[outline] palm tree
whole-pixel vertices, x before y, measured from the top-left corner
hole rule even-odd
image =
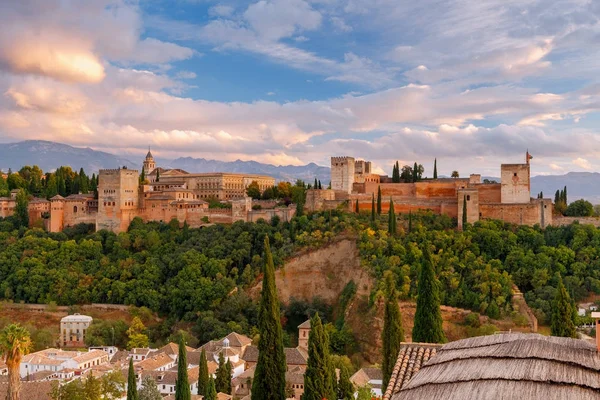
[[[22,357],[30,352],[32,346],[32,342],[28,330],[18,324],[10,324],[0,331],[0,352],[8,368],[9,378],[6,400],[18,400],[20,397],[20,374],[19,370]]]

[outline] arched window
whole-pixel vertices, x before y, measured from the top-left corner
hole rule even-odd
[[[77,206],[74,206],[73,208],[73,212],[76,213],[77,213],[78,209],[77,210]]]

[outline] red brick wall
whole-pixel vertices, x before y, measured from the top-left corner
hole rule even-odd
[[[475,187],[478,189],[479,195],[479,200],[480,204],[493,203],[501,203],[501,184],[482,184]]]

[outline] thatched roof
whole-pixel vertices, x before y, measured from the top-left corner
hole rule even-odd
[[[399,392],[392,396],[392,400],[435,399],[563,399],[567,398],[580,399],[600,399],[600,357],[595,347],[581,340],[515,333],[495,335],[466,339],[444,345]]]

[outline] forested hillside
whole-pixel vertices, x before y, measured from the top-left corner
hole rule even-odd
[[[164,336],[169,336],[169,328],[181,320],[196,327],[192,331],[201,342],[225,335],[232,330],[251,335],[255,332],[257,314],[255,304],[246,292],[260,277],[264,236],[269,234],[276,266],[281,267],[286,259],[302,248],[318,248],[341,233],[357,237],[363,266],[379,281],[386,269],[394,272],[402,299],[414,299],[423,246],[429,246],[441,285],[442,304],[471,309],[494,318],[511,315],[511,284],[517,284],[542,323],[548,323],[551,302],[554,297],[558,273],[562,276],[568,290],[576,300],[600,289],[600,231],[590,226],[573,225],[565,227],[541,229],[504,224],[497,221],[481,221],[461,232],[456,230],[456,221],[444,216],[423,213],[399,217],[396,235],[389,235],[386,215],[377,216],[349,214],[335,211],[297,217],[290,224],[278,221],[213,226],[201,229],[180,228],[177,223],[145,223],[135,219],[128,232],[117,235],[104,231],[92,233],[87,225],[71,228],[61,233],[47,233],[37,229],[16,229],[10,219],[0,222],[0,299],[33,303],[79,304],[92,302],[125,304],[147,307],[165,317]],[[319,309],[330,322],[334,321],[336,307],[315,299],[312,303],[294,301],[282,312],[287,320],[297,322]],[[335,326],[341,336],[336,338],[339,352],[350,352],[352,337],[343,321]],[[381,293],[381,286],[376,284],[371,293],[371,306]],[[286,327],[291,335],[296,328],[291,324]]]

